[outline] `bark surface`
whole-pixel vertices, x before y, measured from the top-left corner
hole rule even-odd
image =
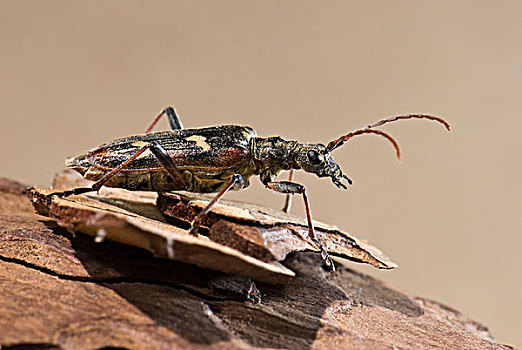
[[[320,256],[316,253],[296,252],[275,253],[268,248],[258,254],[263,264],[277,267],[264,274],[266,266],[258,263],[245,252],[231,253],[235,248],[227,247],[215,259],[230,259],[261,274],[243,277],[182,262],[155,257],[149,250],[107,240],[97,244],[91,236],[71,233],[72,227],[36,213],[21,184],[5,179],[0,181],[0,344],[2,349],[94,349],[105,348],[154,349],[253,349],[257,348],[320,349],[510,349],[493,340],[487,328],[445,305],[399,291],[377,280],[340,265],[335,273],[329,273],[323,269]],[[84,208],[68,205],[67,214],[77,218],[82,217]],[[131,194],[134,205],[144,207],[149,205],[138,195]],[[235,221],[233,231],[241,231],[240,225],[246,225],[251,235],[252,224]],[[285,258],[284,266],[275,261],[268,261],[267,255]],[[92,217],[87,215],[84,227],[97,227]],[[113,216],[98,216],[110,227]],[[187,250],[192,252],[194,241],[187,240]]]

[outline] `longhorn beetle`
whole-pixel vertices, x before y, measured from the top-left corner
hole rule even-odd
[[[326,144],[305,144],[276,137],[260,138],[251,127],[228,125],[190,129],[185,130],[174,108],[168,106],[155,118],[144,134],[126,137],[109,142],[91,150],[84,154],[68,159],[66,165],[83,175],[86,179],[95,181],[91,187],[81,187],[50,194],[62,197],[97,191],[103,186],[124,188],[129,190],[162,191],[181,190],[200,193],[218,193],[202,211],[197,214],[191,224],[190,233],[196,235],[202,219],[230,189],[248,188],[250,176],[259,175],[261,181],[267,188],[287,195],[284,211],[289,211],[291,194],[302,194],[306,211],[309,238],[313,241],[328,266],[334,271],[334,265],[322,243],[318,241],[315,235],[309,201],[304,186],[293,181],[293,170],[301,169],[321,177],[330,177],[333,184],[340,188],[346,189],[343,179],[349,184],[353,183],[342,171],[331,155],[331,151],[335,150],[354,136],[365,134],[374,134],[386,138],[394,146],[398,160],[400,157],[400,150],[396,141],[388,134],[374,128],[388,123],[403,119],[428,119],[441,123],[450,131],[450,125],[441,118],[428,115],[405,115],[384,119],[351,132]],[[167,117],[172,131],[149,133],[163,115]],[[290,181],[276,181],[276,177],[283,170],[290,170]]]

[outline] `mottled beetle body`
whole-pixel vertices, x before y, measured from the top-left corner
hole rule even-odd
[[[201,220],[228,190],[248,187],[250,176],[259,175],[262,183],[268,188],[277,192],[287,194],[287,200],[283,210],[288,212],[290,205],[290,195],[299,194],[303,197],[307,217],[309,237],[317,246],[327,264],[334,270],[334,264],[329,257],[323,244],[315,236],[310,207],[304,186],[292,181],[294,170],[302,169],[319,177],[329,177],[337,187],[346,189],[343,179],[350,185],[352,181],[343,174],[339,166],[330,153],[352,137],[363,134],[374,134],[384,137],[393,144],[400,160],[400,151],[397,143],[389,134],[373,128],[401,119],[427,119],[437,121],[450,130],[449,124],[441,118],[425,115],[407,115],[388,118],[356,130],[326,144],[305,144],[276,137],[260,138],[251,127],[228,125],[184,130],[181,121],[172,107],[168,107],[159,114],[144,134],[118,139],[102,145],[82,155],[68,159],[66,165],[77,171],[87,179],[96,181],[91,187],[84,187],[55,193],[51,195],[65,196],[99,190],[103,186],[118,187],[132,190],[163,191],[182,190],[201,193],[218,193],[215,197],[194,219],[191,225],[190,233],[197,234]],[[172,131],[149,133],[162,115],[167,115]],[[276,181],[276,177],[282,170],[290,170],[290,181]]]
[[[241,173],[246,181],[255,173],[255,167],[252,161],[252,144],[256,134],[254,130],[248,127],[226,125],[222,126],[193,129],[185,129],[131,136],[115,140],[100,146],[83,155],[71,158],[67,162],[67,166],[77,171],[89,180],[97,181],[104,175],[118,166],[146,144],[154,141],[159,143],[167,152],[169,157],[174,161],[186,184],[185,188],[174,182],[165,169],[158,161],[150,150],[143,153],[108,181],[104,186],[124,188],[130,190],[159,191],[185,190],[190,192],[207,193],[219,192],[230,180],[234,174]],[[247,181],[244,186],[249,186]]]

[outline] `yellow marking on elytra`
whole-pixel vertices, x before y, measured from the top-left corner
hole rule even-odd
[[[193,135],[185,139],[188,141],[195,141],[197,146],[201,147],[204,151],[208,151],[211,149],[210,145],[206,142],[206,138],[204,136],[198,135]]]
[[[136,141],[131,144],[131,146],[132,146],[141,148],[148,145],[150,144],[148,142],[140,141]],[[137,159],[141,159],[147,157],[148,157],[152,154],[151,153],[150,149],[148,149],[145,151],[136,158]]]
[[[136,141],[132,143],[131,146],[137,147],[141,147],[140,148],[148,145],[149,144],[148,142],[140,141]]]
[[[151,153],[150,149],[148,149],[146,150],[135,159],[140,159],[151,156],[152,152]]]

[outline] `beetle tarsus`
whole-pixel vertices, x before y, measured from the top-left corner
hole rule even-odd
[[[198,232],[200,227],[200,220],[202,219],[196,220],[196,217],[191,223],[191,228],[190,226],[189,234],[190,234],[197,237],[198,236]]]

